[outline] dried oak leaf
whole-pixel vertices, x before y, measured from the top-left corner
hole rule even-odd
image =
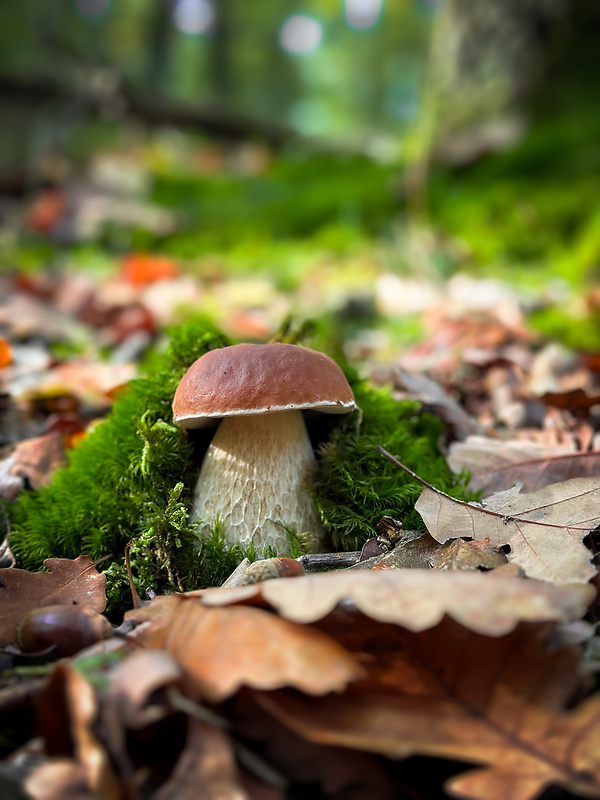
[[[0,496],[13,501],[28,484],[32,489],[36,490],[49,483],[55,470],[64,465],[65,461],[65,437],[60,431],[54,431],[40,436],[25,440],[16,445],[6,457],[0,461]]]
[[[159,790],[152,795],[152,800],[216,800],[250,800],[250,796],[241,787],[239,774],[231,742],[226,733],[204,722],[190,718],[188,722],[188,732],[186,745],[170,778]]]
[[[72,778],[82,777],[82,769],[86,785],[92,795],[100,800],[120,800],[124,795],[106,750],[96,734],[95,725],[98,712],[98,701],[93,688],[73,665],[65,660],[58,664],[38,698],[38,708],[41,733],[44,739],[47,755],[61,760],[56,762],[56,777],[63,776],[68,777],[69,770],[65,766],[64,758],[72,759]],[[46,765],[45,777],[50,780],[53,773],[51,763]],[[30,779],[39,784],[34,771]],[[59,800],[62,796],[58,794],[55,800]]]
[[[520,486],[488,497],[479,505],[459,501],[426,485],[415,506],[433,537],[442,544],[451,538],[464,537],[480,540],[489,538],[492,546],[510,545],[508,559],[518,564],[530,577],[562,584],[588,581],[597,573],[591,562],[592,553],[583,545],[583,540],[591,530],[600,523],[600,477],[572,480],[550,485],[531,493],[520,494]]]
[[[431,558],[431,566],[436,569],[449,570],[461,569],[466,570],[488,570],[495,569],[507,563],[507,559],[501,548],[493,547],[488,539],[481,541],[466,541],[462,539],[453,539],[440,546]]]
[[[43,565],[50,571],[46,572],[30,572],[15,568],[0,569],[0,644],[15,642],[18,624],[25,614],[32,609],[50,605],[76,604],[100,612],[104,610],[106,604],[105,589],[107,576],[97,571],[91,558],[87,556],[80,556],[74,560],[54,558],[45,560]]]
[[[200,598],[205,606],[224,606],[234,603],[266,603],[286,619],[307,624],[323,619],[342,603],[352,602],[358,610],[373,620],[400,625],[412,631],[421,631],[436,626],[446,614],[470,630],[489,636],[501,636],[513,630],[520,621],[567,623],[581,618],[595,595],[595,589],[588,585],[561,586],[509,576],[463,571],[451,571],[401,569],[384,571],[362,570],[311,574],[291,579],[273,580],[250,586],[227,589],[210,589],[189,593]]]
[[[571,712],[564,711],[578,686],[578,648],[549,651],[546,645],[548,625],[521,625],[505,636],[493,638],[472,633],[446,617],[435,629],[415,633],[392,626],[365,627],[362,636],[350,625],[340,627],[340,620],[335,620],[341,641],[352,649],[369,652],[367,679],[349,686],[344,695],[313,699],[286,692],[254,693],[255,700],[281,722],[309,741],[378,753],[396,759],[418,754],[473,762],[484,766],[449,779],[446,788],[453,796],[481,800],[532,800],[546,787],[556,783],[585,796],[600,797],[600,695],[593,696]]]
[[[136,632],[136,641],[143,646],[158,647],[168,651],[203,698],[213,702],[219,702],[231,696],[243,685],[266,690],[290,686],[308,694],[317,695],[343,690],[348,683],[360,677],[364,673],[357,661],[333,639],[316,630],[281,618],[261,609],[242,606],[210,609],[197,598],[187,594],[157,599],[148,606],[127,613],[127,620],[150,621],[150,625]]]
[[[593,477],[600,472],[600,451],[570,452],[563,447],[550,447],[536,442],[521,440],[505,441],[479,436],[469,436],[465,441],[451,443],[448,459],[449,466],[456,474],[467,468],[472,475],[469,485],[473,490],[483,490],[488,494],[507,489],[520,481],[523,485],[522,491],[530,492],[547,485],[576,478]]]

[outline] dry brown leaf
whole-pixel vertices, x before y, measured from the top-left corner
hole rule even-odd
[[[152,800],[249,800],[249,796],[242,788],[231,743],[228,736],[222,731],[204,722],[192,718],[188,719],[188,733],[186,745],[169,780],[156,792],[152,795]]]
[[[563,447],[551,447],[535,442],[520,440],[503,441],[479,436],[470,436],[463,442],[452,442],[448,459],[449,467],[457,473],[466,468],[471,472],[470,489],[481,490],[488,494],[507,489],[519,481],[523,484],[522,492],[530,492],[547,485],[579,477],[592,477],[600,472],[600,451],[570,452]]]
[[[436,569],[449,570],[461,569],[466,570],[494,569],[507,563],[507,558],[501,549],[492,546],[488,539],[482,542],[472,541],[466,541],[462,539],[454,539],[440,546],[431,559],[431,566]]]
[[[41,732],[45,741],[47,754],[51,756],[72,758],[75,766],[83,768],[86,783],[93,796],[103,800],[120,800],[123,796],[120,784],[115,774],[108,755],[98,738],[94,727],[99,706],[93,688],[71,664],[65,660],[59,663],[38,698],[38,704]]]
[[[559,784],[586,796],[600,797],[600,765],[598,737],[600,730],[600,696],[593,697],[571,713],[564,711],[578,685],[578,650],[573,648],[550,652],[546,646],[547,626],[521,625],[506,636],[493,638],[476,635],[447,618],[434,629],[418,633],[380,625],[376,638],[371,627],[358,634],[354,626],[337,627],[342,643],[356,650],[368,649],[373,657],[367,663],[369,679],[350,686],[342,696],[328,696],[317,701],[284,691],[254,695],[256,702],[296,733],[315,743],[350,747],[398,759],[418,754],[473,762],[486,765],[451,779],[446,787],[454,796],[482,800],[532,800],[548,785]]]
[[[520,487],[486,498],[481,506],[457,500],[426,485],[415,506],[433,537],[442,543],[452,538],[465,537],[480,540],[488,538],[493,546],[509,545],[511,549],[508,559],[517,563],[530,577],[562,584],[589,581],[597,571],[591,563],[592,554],[583,543],[583,539],[600,521],[600,478],[581,478],[550,485],[531,493],[519,494]]]
[[[267,690],[289,685],[308,694],[320,695],[333,691],[341,691],[351,681],[358,679],[363,674],[358,662],[332,639],[318,631],[289,621],[257,608],[236,606],[224,608],[208,608],[197,598],[188,595],[174,598],[175,603],[159,604],[156,628],[151,625],[135,637],[141,645],[164,648],[179,665],[201,696],[213,702],[219,702],[232,695],[243,685]],[[151,620],[154,613],[154,602],[147,607],[129,612],[125,617],[136,621]],[[281,578],[276,583],[288,582]]]
[[[64,559],[48,559],[43,562],[49,572],[31,572],[14,568],[0,569],[0,643],[4,644],[16,641],[16,630],[20,621],[28,611],[44,606],[53,605],[75,604],[100,612],[104,610],[106,604],[105,589],[107,576],[97,571],[91,558],[87,556],[80,556],[74,560]]]
[[[49,483],[55,470],[65,464],[65,446],[63,434],[57,430],[44,435],[23,441],[17,445],[0,463],[0,496],[13,501],[29,483],[30,488],[36,490]]]
[[[25,781],[24,787],[30,800],[97,800],[97,796],[88,788],[85,769],[80,765],[68,759],[49,759],[38,766],[29,774]]]
[[[501,636],[509,632],[521,621],[540,622],[544,621],[569,622],[581,618],[595,595],[595,589],[588,585],[561,586],[508,576],[462,571],[447,572],[406,569],[381,571],[365,570],[352,570],[308,575],[292,579],[273,580],[252,586],[224,589],[210,589],[190,594],[200,596],[204,605],[219,606],[250,601],[266,603],[287,619],[306,624],[323,619],[344,601],[350,601],[364,614],[374,620],[396,624],[413,631],[422,631],[437,625],[444,616],[448,615],[469,629],[487,636]]]
[[[461,406],[454,400],[450,396],[440,384],[424,373],[414,373],[397,366],[394,372],[395,385],[405,390],[425,404],[432,408],[438,415],[454,428],[459,438],[466,437],[479,431],[480,427],[475,419],[469,416]]]

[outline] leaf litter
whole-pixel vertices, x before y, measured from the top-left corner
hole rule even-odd
[[[284,798],[290,789],[310,797],[316,785],[325,797],[345,797],[352,787],[357,797],[439,796],[435,767],[441,758],[478,765],[456,767],[444,787],[453,797],[531,799],[553,784],[583,796],[600,797],[598,733],[600,715],[591,659],[582,648],[582,618],[595,619],[593,553],[585,547],[597,522],[597,382],[592,370],[547,348],[531,354],[532,338],[509,291],[499,306],[471,312],[472,290],[453,278],[444,314],[438,293],[423,318],[432,333],[384,369],[365,345],[364,372],[376,383],[391,382],[395,396],[417,396],[447,421],[450,466],[472,470],[472,484],[488,494],[481,506],[463,504],[426,487],[419,502],[428,530],[348,570],[267,581],[254,585],[160,597],[128,614],[129,629],[53,667],[43,688],[34,690],[39,722],[30,727],[29,751],[13,755],[29,766],[25,787],[34,800],[125,798],[186,800],[193,797]],[[13,449],[5,455],[2,489],[11,495],[49,481],[60,459],[45,461],[35,437],[48,435],[57,417],[74,416],[82,428],[111,404],[113,392],[136,373],[131,363],[162,324],[175,320],[185,298],[203,299],[211,289],[175,265],[134,253],[117,278],[99,287],[69,278],[6,280],[8,302],[1,305],[3,382],[12,406],[0,420]],[[96,568],[81,560],[48,564],[49,572],[3,571],[0,595],[4,642],[10,642],[25,610],[46,603],[91,603],[98,611],[104,608],[104,586],[86,583]],[[14,691],[22,661],[0,687],[0,716],[32,711],[32,696]],[[58,364],[22,348],[35,335],[46,343],[86,352]],[[233,333],[257,314],[248,304],[217,303]],[[428,756],[433,767],[410,779],[410,763],[392,764],[411,755]],[[261,307],[261,335],[268,335],[274,319]],[[99,359],[99,346],[115,356],[107,364]],[[66,405],[57,409],[53,398],[60,389]],[[14,419],[25,434],[11,439]],[[385,314],[394,315],[392,298],[386,297]],[[498,496],[521,479],[525,487]],[[18,446],[29,439],[32,459]]]

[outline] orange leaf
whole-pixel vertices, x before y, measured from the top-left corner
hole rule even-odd
[[[12,351],[10,345],[6,339],[0,336],[0,369],[6,367],[12,363]]]
[[[134,285],[148,285],[163,280],[172,280],[179,276],[179,269],[175,261],[167,257],[143,253],[135,253],[124,257],[121,267],[121,274],[124,280]]]

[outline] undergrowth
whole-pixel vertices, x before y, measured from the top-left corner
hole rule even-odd
[[[172,424],[171,401],[179,380],[192,362],[208,350],[228,344],[223,335],[205,323],[191,322],[173,330],[168,348],[144,366],[147,377],[133,381],[116,402],[109,416],[72,450],[68,465],[54,474],[53,483],[39,491],[22,494],[10,510],[12,531],[10,542],[20,568],[39,569],[48,557],[74,558],[83,553],[97,559],[111,553],[114,558],[107,568],[109,609],[126,608],[130,603],[128,581],[122,558],[129,541],[131,564],[140,594],[219,585],[247,554],[252,560],[256,554],[235,547],[228,550],[217,524],[210,538],[199,540],[196,529],[188,522],[187,498],[194,479],[193,466],[198,460],[198,441]],[[422,522],[413,508],[421,488],[375,450],[376,445],[383,445],[439,489],[465,497],[463,482],[451,474],[437,446],[443,425],[431,414],[421,414],[418,402],[396,402],[385,390],[368,389],[363,382],[351,379],[360,412],[345,415],[319,449],[319,466],[315,489],[316,500],[333,548],[354,550],[375,533],[375,525],[384,513],[403,518],[405,527],[422,528]],[[293,550],[300,552],[301,542],[289,531]]]
[[[19,566],[28,569],[39,569],[47,557],[75,558],[84,552],[95,560],[111,553],[115,561],[108,569],[110,605],[117,606],[126,601],[127,583],[122,561],[125,545],[133,538],[132,561],[141,591],[149,587],[195,588],[198,579],[218,579],[236,560],[237,553],[226,555],[224,546],[218,536],[204,543],[200,553],[198,540],[188,522],[182,495],[183,483],[191,452],[185,432],[172,424],[171,402],[176,386],[189,365],[206,351],[229,343],[220,332],[202,322],[191,322],[172,330],[169,345],[165,352],[154,355],[144,367],[145,378],[134,380],[116,401],[110,415],[71,451],[68,465],[54,475],[52,484],[38,492],[24,493],[9,510],[12,530],[10,542]]]
[[[437,445],[444,429],[441,421],[430,413],[422,413],[419,402],[393,400],[388,390],[369,389],[364,382],[353,382],[355,398],[360,410],[344,417],[327,442],[321,448],[315,495],[322,519],[334,549],[359,550],[366,540],[377,535],[376,523],[386,514],[402,520],[405,529],[425,530],[424,523],[413,507],[423,488],[375,449],[381,445],[435,487],[461,499],[473,499],[466,489],[466,476],[456,476],[449,469]]]

